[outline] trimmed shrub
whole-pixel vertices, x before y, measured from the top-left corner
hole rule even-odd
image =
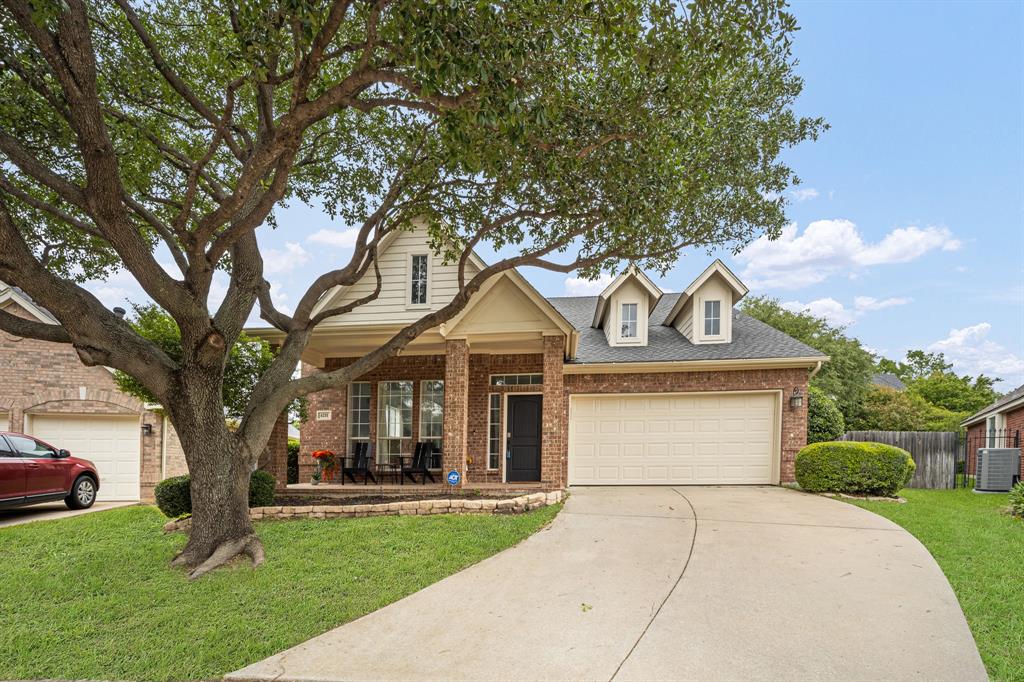
[[[190,479],[189,474],[166,479],[157,484],[154,491],[157,506],[164,515],[169,518],[178,518],[192,513],[191,500]],[[275,479],[270,473],[258,469],[250,477],[248,507],[273,506],[274,497]]]
[[[916,467],[909,453],[897,447],[878,443],[841,441],[815,443],[805,447],[797,455],[795,465],[796,479],[801,488],[809,492],[837,492],[859,494],[892,496],[909,482]]]
[[[287,448],[287,484],[297,483],[299,474],[299,462],[300,440],[289,437]]]
[[[164,515],[170,518],[177,518],[191,513],[190,479],[188,474],[169,478],[159,482],[154,489],[154,494],[157,506]]]
[[[1010,513],[1017,517],[1024,518],[1024,481],[1017,483],[1011,491],[1009,495],[1009,509]]]
[[[272,506],[274,502],[274,498],[275,478],[268,472],[261,470],[255,470],[251,476],[249,486],[249,508]]]
[[[807,439],[808,443],[814,443],[828,441],[834,441],[845,433],[845,421],[834,400],[818,388],[811,386],[808,393],[808,420]]]

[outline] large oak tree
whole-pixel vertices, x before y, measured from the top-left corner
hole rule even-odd
[[[779,155],[785,148],[818,135],[823,123],[795,115],[792,106],[802,87],[790,51],[795,19],[773,0],[719,0],[682,5],[665,0],[515,0],[511,2],[384,0],[0,0],[0,278],[23,288],[62,323],[42,325],[0,311],[0,329],[22,336],[73,345],[84,364],[109,366],[130,375],[163,404],[182,441],[192,478],[193,522],[189,542],[176,560],[197,576],[243,552],[259,563],[263,552],[246,513],[246,483],[279,415],[293,400],[310,392],[346,383],[460,311],[489,276],[523,264],[592,276],[626,261],[663,271],[685,247],[741,246],[760,234],[775,235],[784,223],[784,191],[797,180]],[[452,303],[426,315],[347,368],[294,379],[293,370],[317,325],[372,298],[313,313],[324,292],[376,273],[377,246],[386,235],[416,222],[427,223],[434,249],[464,270],[469,250],[485,242],[507,255],[477,274],[462,277]],[[359,231],[348,263],[328,263],[289,315],[274,307],[255,232],[274,228],[274,208],[287,200],[319,203]],[[254,308],[285,336],[273,362],[256,383],[235,432],[225,428],[222,385],[229,352]],[[117,269],[125,269],[180,328],[181,352],[172,354],[142,337],[80,285]],[[220,269],[230,276],[228,292],[216,310],[208,306],[212,277]],[[166,252],[174,264],[170,271],[159,264]]]

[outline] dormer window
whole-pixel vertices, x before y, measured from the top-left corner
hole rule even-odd
[[[428,302],[427,296],[428,286],[428,255],[424,254],[416,254],[411,256],[410,297],[410,305],[426,305]]]
[[[623,303],[621,306],[621,338],[626,339],[633,339],[637,337],[637,311],[638,305],[635,303]]]
[[[704,336],[721,336],[721,300],[706,300],[704,303]]]

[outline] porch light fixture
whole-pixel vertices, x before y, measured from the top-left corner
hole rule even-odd
[[[153,425],[149,423],[144,423],[141,428],[142,431],[145,436],[151,436],[153,433]]]
[[[795,388],[790,398],[789,403],[792,409],[797,409],[803,406],[803,396],[801,393],[799,388]]]

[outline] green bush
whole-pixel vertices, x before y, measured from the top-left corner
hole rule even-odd
[[[1017,483],[1011,491],[1009,495],[1010,513],[1018,517],[1024,518],[1024,481]]]
[[[813,443],[836,440],[845,433],[845,421],[834,400],[821,390],[813,386],[808,389],[808,420],[807,439],[808,443]]]
[[[300,440],[289,437],[287,448],[287,484],[293,484],[298,482],[299,468],[299,460]]]
[[[166,479],[157,484],[154,491],[157,506],[163,514],[169,518],[177,518],[191,513],[191,500],[190,479],[189,474]],[[266,471],[258,470],[251,475],[249,486],[249,507],[273,506],[274,498],[275,478]]]
[[[164,515],[170,518],[177,518],[191,513],[190,479],[188,475],[181,475],[160,481],[155,487],[154,494],[157,506]]]
[[[839,442],[824,442],[808,445],[797,454],[795,465],[796,480],[803,489],[810,492],[836,492],[875,495],[893,495],[910,481],[916,467],[909,453],[899,448],[885,444],[843,441]]]

